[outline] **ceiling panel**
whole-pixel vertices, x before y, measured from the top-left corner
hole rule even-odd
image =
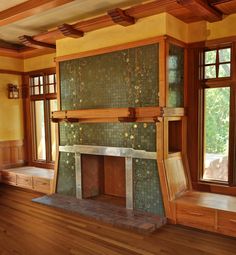
[[[26,1],[27,0],[9,0],[11,1],[7,0],[1,0],[0,3],[0,11],[2,11],[10,8],[14,6],[22,3]]]
[[[89,18],[103,14],[109,9],[117,7],[122,8],[126,8],[129,6],[146,2],[150,1],[136,0],[75,0],[75,1],[64,5],[41,13],[34,16],[29,17],[8,25],[0,27],[0,39],[12,42],[19,42],[18,37],[25,34],[30,35],[35,35],[40,33],[45,32],[56,27],[61,24],[65,23],[69,23],[84,19]]]

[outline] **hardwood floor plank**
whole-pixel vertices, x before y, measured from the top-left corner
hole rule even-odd
[[[32,198],[41,196],[41,193],[35,193],[4,185],[0,185],[0,254],[3,255],[65,255],[69,254],[76,255],[155,255],[211,255],[215,254],[226,255],[231,255],[235,254],[236,248],[236,239],[206,232],[172,225],[168,225],[153,234],[149,236],[141,235],[90,220],[77,214],[70,213],[31,202]]]

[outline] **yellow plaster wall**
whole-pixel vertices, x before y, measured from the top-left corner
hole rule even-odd
[[[138,20],[136,24],[131,26],[125,27],[117,25],[93,31],[88,33],[82,38],[75,39],[71,38],[67,38],[63,39],[57,41],[57,57],[81,52],[113,46],[129,42],[136,41],[153,37],[167,34],[176,38],[182,41],[186,42],[188,37],[188,25],[172,16],[166,13],[160,13],[162,14],[155,15]]]
[[[236,14],[232,14],[232,15],[227,16],[221,21],[216,22],[212,23],[207,23],[207,40],[215,39],[220,38],[232,36],[235,36],[236,34],[236,28],[235,30],[236,24]]]
[[[7,90],[7,84],[12,83],[18,85],[18,87],[21,87],[21,76],[17,75],[4,74],[0,74],[0,141],[16,140],[20,140],[24,139],[23,114],[23,104],[22,99],[18,99],[14,100],[8,99]],[[55,67],[55,61],[54,63],[55,54],[47,54],[49,55],[40,56],[23,60],[21,59],[4,57],[0,57],[0,69],[18,71],[25,72],[42,69],[53,67]]]
[[[9,70],[18,71],[23,72],[24,70],[24,60],[22,59],[6,57],[0,56],[0,69]]]
[[[15,84],[19,86],[21,85],[21,76],[17,75],[4,74],[0,74],[0,141],[15,140],[21,140],[24,138],[23,125],[23,112],[22,99],[8,99],[7,88],[7,83],[11,83]]]
[[[191,43],[201,41],[214,39],[236,35],[236,31],[235,27],[236,21],[236,14],[229,15],[222,20],[222,21],[211,23],[204,21],[187,24],[181,21],[169,14],[165,13],[158,14],[138,20],[136,24],[131,26],[125,27],[117,25],[94,31],[88,33],[82,38],[75,39],[71,38],[62,39],[57,41],[57,57],[62,56],[112,46],[134,41],[140,40],[162,35],[168,35],[187,43]]]
[[[54,59],[56,56],[56,54],[54,53],[50,54],[35,57],[26,59],[24,61],[24,71],[26,72],[43,69],[54,67],[55,67],[55,63]]]

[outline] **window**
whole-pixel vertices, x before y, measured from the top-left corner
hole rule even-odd
[[[42,73],[30,76],[30,95],[32,119],[32,132],[33,136],[32,143],[33,161],[39,163],[50,163],[55,161],[56,151],[56,125],[50,121],[51,116],[51,112],[57,110],[56,89],[56,77],[55,73]]]
[[[204,94],[205,109],[204,110],[204,158],[203,179],[208,180],[228,181],[228,163],[229,141],[229,124],[230,108],[229,104],[230,100],[230,87],[224,87],[222,88],[211,88],[205,89]]]
[[[201,148],[202,156],[202,172],[201,179],[206,181],[225,182],[229,182],[230,162],[230,121],[231,111],[233,107],[230,99],[233,92],[231,80],[231,47],[221,48],[204,51],[204,78],[205,82],[203,83],[202,126],[202,144]]]
[[[207,79],[227,78],[231,76],[231,48],[222,48],[224,49],[219,49],[209,50],[205,51],[204,58],[204,78]]]

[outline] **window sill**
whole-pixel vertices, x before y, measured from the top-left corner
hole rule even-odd
[[[194,182],[192,183],[194,191],[195,190],[200,191],[213,193],[217,193],[227,195],[231,195],[236,196],[236,186],[229,186],[229,184],[225,182],[220,182],[222,183],[216,182],[218,183],[214,182],[198,181],[200,182]]]

